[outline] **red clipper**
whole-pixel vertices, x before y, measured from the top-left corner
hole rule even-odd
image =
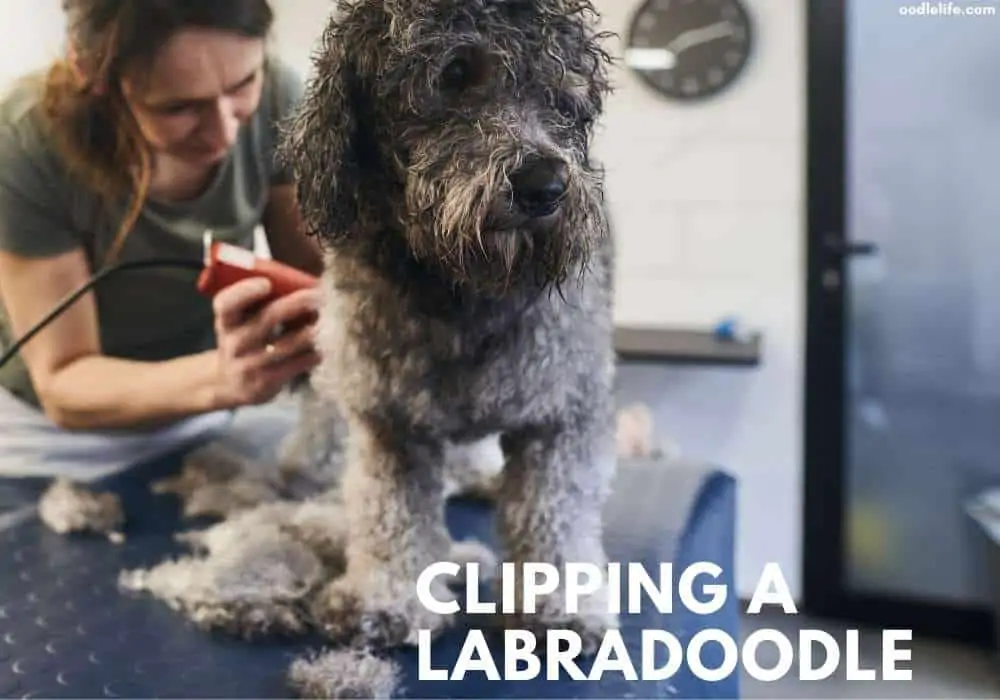
[[[254,277],[264,277],[270,280],[273,288],[265,303],[299,290],[315,286],[319,282],[316,277],[275,260],[258,257],[250,250],[231,244],[213,241],[210,230],[204,237],[205,252],[204,267],[197,280],[197,287],[200,293],[210,298],[214,296],[223,289],[243,279]]]

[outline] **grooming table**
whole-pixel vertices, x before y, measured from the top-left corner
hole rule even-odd
[[[192,627],[183,617],[156,599],[119,593],[116,582],[120,570],[155,565],[167,556],[186,552],[171,536],[191,524],[181,522],[176,498],[150,494],[148,482],[179,470],[181,455],[174,455],[94,485],[120,493],[129,519],[126,543],[117,545],[95,536],[60,536],[47,530],[29,508],[47,486],[40,480],[0,481],[0,697],[130,697],[265,698],[290,697],[286,676],[291,660],[308,649],[323,646],[321,640],[251,643],[210,636]],[[730,594],[723,610],[702,618],[686,611],[675,596],[675,613],[660,616],[653,607],[641,615],[622,615],[622,626],[635,664],[641,662],[640,629],[658,628],[670,631],[683,643],[701,628],[722,628],[738,640],[738,604],[733,588],[735,485],[733,478],[718,471],[687,465],[629,460],[622,463],[607,517],[607,549],[612,562],[642,562],[654,575],[661,561],[673,561],[676,573],[692,561],[711,561],[723,568]],[[739,692],[739,670],[715,684],[701,681],[683,664],[677,675],[666,681],[629,682],[619,673],[608,674],[601,682],[525,681],[491,682],[475,671],[462,682],[417,682],[417,650],[396,652],[406,672],[401,693],[411,698],[536,697],[565,698],[736,698]],[[449,526],[458,537],[475,535],[493,543],[488,506],[458,501],[448,508]],[[460,625],[435,643],[431,659],[434,667],[453,668],[467,630]],[[704,647],[703,658],[708,669],[720,665],[722,648],[712,642]],[[493,655],[502,671],[502,652],[498,647]]]

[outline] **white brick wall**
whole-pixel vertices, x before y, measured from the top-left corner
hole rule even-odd
[[[748,596],[765,561],[779,561],[795,594],[799,593],[801,480],[801,398],[804,295],[804,147],[805,13],[803,0],[746,0],[757,27],[756,52],[743,78],[728,93],[700,105],[676,105],[653,94],[621,65],[615,74],[617,90],[608,107],[597,149],[607,169],[610,205],[619,242],[617,316],[621,322],[646,325],[711,324],[724,315],[735,314],[764,333],[764,362],[758,369],[630,368],[621,375],[625,394],[643,397],[655,406],[659,426],[691,457],[708,459],[739,477],[738,593]],[[624,42],[637,0],[598,0],[606,24]]]
[[[615,73],[616,93],[610,102],[596,149],[607,169],[609,197],[620,242],[618,314],[622,321],[640,323],[710,323],[724,313],[743,312],[755,323],[762,312],[748,306],[779,304],[798,293],[802,188],[801,170],[803,121],[801,80],[803,51],[799,0],[749,0],[758,32],[757,51],[743,79],[727,94],[702,105],[678,105],[658,98],[620,65]],[[599,3],[607,26],[624,40],[637,1],[606,0]],[[788,317],[795,317],[796,308],[786,307]],[[649,295],[659,287],[665,293]]]

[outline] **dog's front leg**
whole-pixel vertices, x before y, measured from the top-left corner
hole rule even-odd
[[[607,560],[603,544],[602,509],[615,467],[614,438],[610,412],[589,412],[553,425],[525,430],[505,437],[504,446],[508,459],[498,503],[498,525],[506,550],[507,569],[513,568],[515,597],[516,613],[505,616],[505,626],[532,629],[542,638],[550,628],[576,632],[582,640],[582,651],[586,654],[596,651],[607,631],[618,627],[618,616],[608,606]],[[560,575],[560,583],[555,592],[535,600],[535,613],[524,611],[521,580],[527,563],[553,565]],[[569,564],[595,564],[603,578],[595,593],[579,597],[575,611],[568,608],[565,593],[565,566]]]
[[[443,451],[438,445],[390,438],[391,432],[364,422],[354,422],[349,433],[347,462],[342,484],[343,503],[349,519],[346,574],[330,583],[318,599],[316,612],[327,635],[337,641],[372,646],[392,646],[417,643],[420,628],[437,633],[449,622],[444,616],[430,612],[418,601],[416,581],[424,568],[435,562],[447,559],[451,542],[444,520]],[[443,582],[433,593],[438,600],[455,599]]]

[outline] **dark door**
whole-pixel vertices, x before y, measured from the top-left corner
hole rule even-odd
[[[808,299],[806,421],[805,599],[810,611],[982,642],[991,639],[982,537],[962,509],[967,498],[985,486],[1000,486],[1000,42],[1000,15],[986,2],[923,3],[924,14],[907,14],[922,3],[853,0],[809,0]],[[953,14],[929,14],[931,7],[943,8]]]

